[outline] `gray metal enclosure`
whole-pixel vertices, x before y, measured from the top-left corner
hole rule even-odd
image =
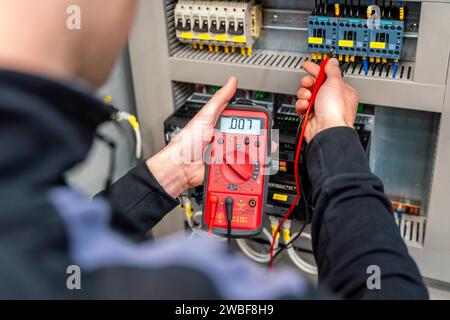
[[[450,65],[450,0],[433,1],[407,1],[418,8],[418,30],[409,33],[405,43],[404,57],[400,65],[401,71],[396,79],[392,79],[391,71],[362,75],[358,66],[345,70],[346,81],[358,90],[361,102],[378,106],[376,131],[371,160],[372,167],[382,178],[404,176],[404,183],[399,186],[393,183],[388,187],[396,192],[409,183],[410,192],[426,198],[425,214],[427,220],[423,247],[409,247],[410,252],[417,262],[424,277],[450,282]],[[305,72],[299,67],[310,56],[303,50],[305,39],[301,29],[292,31],[298,38],[298,44],[279,36],[274,26],[265,18],[266,34],[255,48],[252,56],[234,56],[198,51],[179,43],[173,34],[174,23],[172,16],[176,0],[142,0],[139,5],[137,22],[130,38],[130,52],[137,107],[143,131],[145,153],[148,157],[164,147],[163,122],[186,96],[180,83],[196,83],[221,86],[232,75],[238,78],[240,88],[294,95]],[[264,1],[270,9],[292,2],[308,11],[312,1]],[[402,172],[394,170],[395,166],[400,167],[405,161],[409,161]],[[387,149],[396,149],[389,157],[385,156]]]

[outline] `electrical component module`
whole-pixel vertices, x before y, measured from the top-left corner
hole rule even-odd
[[[337,41],[338,20],[337,18],[318,16],[310,16],[308,19],[308,47],[312,55],[314,60],[321,60],[326,58],[327,54],[331,52],[336,49]]]
[[[366,57],[368,53],[369,30],[367,26],[367,20],[363,19],[351,18],[339,18],[339,28],[337,45],[337,51],[336,51],[339,56],[339,60],[344,60],[348,61],[354,59],[355,56]]]
[[[261,5],[255,5],[255,1],[225,1],[179,0],[175,8],[175,26],[177,38],[182,42],[190,44],[196,49],[203,49],[207,47],[210,52],[219,52],[221,46],[226,53],[234,53],[238,48],[242,55],[251,55],[254,42],[260,37],[262,22],[262,9]]]
[[[372,29],[370,33],[369,49],[368,56],[380,59],[400,59],[401,52],[403,47],[404,27],[404,21],[398,21],[380,20],[380,29]]]
[[[369,70],[369,63],[386,64],[392,61],[393,67],[393,75],[395,79],[398,62],[401,57],[405,32],[405,9],[402,1],[398,2],[398,7],[394,7],[391,0],[389,7],[384,4],[381,8],[368,1],[368,6],[361,7],[361,1],[355,6],[352,1],[345,1],[342,6],[338,0],[333,4],[320,0],[317,4],[312,14],[308,19],[308,49],[311,53],[313,60],[323,60],[331,53],[337,56],[340,61],[354,62],[358,59],[362,61],[366,76]]]

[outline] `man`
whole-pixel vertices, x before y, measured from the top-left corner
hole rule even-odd
[[[53,298],[240,299],[315,298],[335,296],[345,298],[428,298],[415,263],[411,259],[394,223],[389,201],[383,192],[382,183],[371,173],[353,127],[358,99],[355,91],[343,81],[336,60],[331,60],[326,71],[328,78],[317,98],[315,112],[305,136],[309,144],[306,154],[308,171],[313,189],[313,242],[321,283],[327,290],[315,292],[297,273],[286,270],[271,273],[239,256],[230,255],[220,244],[206,240],[188,241],[181,236],[161,241],[147,241],[146,233],[179,203],[175,199],[184,189],[202,184],[205,167],[195,152],[188,163],[180,164],[173,161],[172,155],[182,155],[184,143],[201,143],[203,150],[212,138],[201,134],[211,128],[237,89],[237,79],[231,78],[172,144],[134,169],[112,187],[102,200],[90,201],[65,185],[63,173],[84,159],[91,146],[97,126],[111,116],[103,105],[92,96],[92,90],[104,82],[125,43],[135,7],[133,0],[42,0],[38,2],[23,0],[0,1],[0,29],[2,41],[0,45],[0,204],[0,298]],[[303,67],[310,75],[304,78],[298,96],[297,108],[300,114],[305,111],[318,70],[316,65],[307,62]],[[73,3],[79,5],[82,12],[82,30],[72,31],[65,28],[66,8]],[[377,265],[381,270],[381,290],[369,290],[366,285],[367,267]],[[71,290],[66,270],[77,270],[77,265],[81,271],[80,290]]]

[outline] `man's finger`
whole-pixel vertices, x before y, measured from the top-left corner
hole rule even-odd
[[[307,100],[298,100],[296,103],[295,107],[297,112],[299,115],[303,115],[306,111],[309,105],[309,101]]]
[[[316,79],[312,76],[308,75],[304,77],[303,77],[301,81],[301,86],[306,88],[310,89],[314,86]]]
[[[301,100],[307,100],[311,99],[312,94],[310,90],[305,88],[300,88],[300,89],[297,94],[297,98]]]
[[[238,82],[235,77],[231,77],[223,88],[220,89],[211,99],[203,109],[199,112],[198,117],[201,117],[215,123],[229,102],[235,94],[237,90]]]
[[[310,61],[306,61],[302,66],[303,69],[311,75],[315,77],[317,77],[320,71],[320,66]]]
[[[342,75],[341,70],[339,66],[339,62],[337,59],[333,58],[328,61],[328,62],[325,69],[325,72],[328,78],[342,79]]]

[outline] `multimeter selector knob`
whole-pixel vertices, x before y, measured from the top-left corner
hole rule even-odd
[[[251,164],[250,159],[247,153],[241,152],[232,152],[224,156],[224,162],[222,168],[222,173],[225,179],[229,182],[233,184],[238,185],[243,184],[253,177],[255,168],[253,164]]]

